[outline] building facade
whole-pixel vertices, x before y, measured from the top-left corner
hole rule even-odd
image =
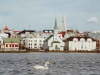
[[[96,49],[96,41],[90,37],[69,37],[68,39],[67,37],[65,41],[64,39],[65,45],[66,52],[67,51],[91,51]]]
[[[4,38],[4,50],[7,51],[18,51],[19,49],[19,42],[20,44],[19,38]]]

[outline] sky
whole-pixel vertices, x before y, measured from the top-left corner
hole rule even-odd
[[[94,30],[95,31],[100,30],[100,0],[0,0],[0,28],[1,30],[5,28],[7,26],[9,28],[14,28],[14,31],[21,31],[25,29],[28,30],[38,30],[36,31],[43,30],[54,29],[55,20],[55,16],[56,14],[57,24],[57,25],[60,32],[62,21],[63,16],[64,14],[66,19],[67,25],[66,23],[67,30],[73,29],[74,30],[78,29],[81,32]]]

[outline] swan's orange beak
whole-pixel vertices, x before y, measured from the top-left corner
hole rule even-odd
[[[48,65],[50,65],[50,63],[48,61]]]

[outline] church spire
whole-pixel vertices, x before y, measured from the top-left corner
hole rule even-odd
[[[63,32],[67,31],[66,26],[66,22],[65,15],[63,15],[62,23],[61,28],[61,33],[63,30]]]
[[[54,30],[58,30],[57,25],[57,21],[55,16],[55,23]]]

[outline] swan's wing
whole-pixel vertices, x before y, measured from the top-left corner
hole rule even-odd
[[[45,69],[45,67],[43,66],[37,65],[33,67],[36,69]]]

